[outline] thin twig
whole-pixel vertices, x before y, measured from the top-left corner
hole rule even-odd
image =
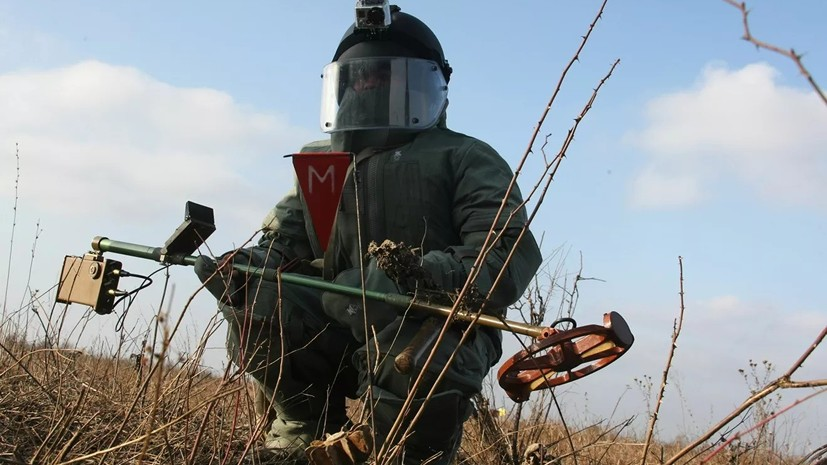
[[[779,410],[745,431],[734,434],[700,462],[705,463],[710,460],[727,446],[744,435],[760,427],[762,427],[777,417],[796,406],[810,399],[827,391],[827,389],[821,389],[806,396]]]
[[[679,317],[673,322],[673,330],[669,352],[667,358],[666,365],[663,371],[661,383],[654,409],[648,425],[641,462],[641,465],[645,465],[654,430],[655,425],[658,419],[658,413],[663,401],[669,373],[674,355],[677,346],[676,342],[680,334],[684,317],[685,308],[684,291],[683,260],[681,256],[678,257],[679,269],[679,288],[680,304]]]
[[[7,273],[4,293],[2,315],[2,321],[6,321],[7,302],[12,263],[12,257],[14,245],[14,237],[16,226],[16,222],[18,206],[19,194],[20,165],[19,148],[19,144],[15,142],[16,169],[15,186],[15,195],[13,207],[13,213],[11,233],[9,255],[7,266]]]
[[[155,422],[161,398],[161,392],[163,384],[164,368],[170,343],[169,336],[169,329],[166,322],[166,317],[159,306],[159,313],[155,320],[156,322],[156,330],[160,326],[162,330],[162,344],[158,362],[158,369],[156,373],[156,381],[153,400],[147,421],[147,429],[151,432],[152,427]],[[145,436],[141,451],[136,461],[137,465],[142,465],[144,459],[148,451],[151,437],[151,433]]]
[[[571,450],[572,455],[571,455],[575,465],[578,465],[577,456],[577,451],[574,444],[572,435],[563,415],[562,410],[553,389],[551,389],[550,393],[554,404],[560,417],[561,424],[566,434],[566,438]]]
[[[758,48],[762,48],[776,53],[791,59],[796,65],[801,73],[805,78],[821,99],[824,104],[827,105],[827,98],[808,70],[804,65],[801,59],[802,55],[795,52],[793,48],[787,50],[775,45],[760,40],[754,37],[750,30],[748,19],[749,11],[745,2],[738,2],[734,0],[723,0],[724,2],[736,8],[741,12],[744,31],[743,39],[753,44]]]
[[[29,295],[30,299],[28,304],[25,304],[26,295],[21,296],[20,308],[27,306],[33,307],[33,311],[37,309],[37,290],[32,291],[31,284],[31,280],[36,252],[37,243],[42,231],[40,227],[40,221],[38,218],[35,229],[35,235],[31,250],[31,256],[25,286],[26,291]],[[47,344],[50,343],[49,338],[50,336],[47,332],[46,336]]]

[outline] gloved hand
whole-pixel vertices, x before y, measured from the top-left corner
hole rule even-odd
[[[219,257],[218,263],[213,258],[203,255],[198,256],[194,264],[194,270],[196,275],[206,288],[219,302],[235,307],[242,304],[244,296],[244,289],[247,278],[241,273],[232,268],[233,252],[229,252]]]
[[[404,308],[393,306],[383,302],[366,299],[367,312],[363,311],[363,298],[343,295],[329,292],[325,292],[322,296],[323,307],[325,314],[344,326],[349,327],[354,337],[361,342],[365,342],[365,318],[369,332],[371,327],[377,332],[396,319],[398,315]],[[400,291],[395,283],[381,270],[377,268],[375,259],[371,259],[365,269],[365,290],[386,293],[399,293]],[[337,275],[333,283],[358,288],[362,288],[360,268],[351,268]]]
[[[450,247],[447,251],[431,251],[424,256],[422,265],[432,276],[436,285],[447,291],[455,291],[463,287],[476,259],[477,253],[476,248],[462,246]],[[507,277],[499,282],[496,289],[489,297],[487,307],[490,309],[505,308],[519,297],[519,293],[516,289],[512,280]],[[490,263],[484,263],[480,269],[474,283],[482,296],[487,296],[500,269],[493,268]]]

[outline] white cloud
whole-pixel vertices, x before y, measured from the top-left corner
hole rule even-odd
[[[741,301],[738,297],[731,295],[724,295],[705,300],[698,302],[698,306],[702,316],[715,320],[720,319],[730,320],[734,318],[748,316],[750,312],[748,305]]]
[[[727,352],[726,356],[733,362],[754,359],[768,359],[779,365],[791,363],[805,350],[810,339],[815,337],[827,323],[827,315],[818,310],[796,307],[786,302],[775,299],[746,298],[733,295],[722,295],[687,303],[683,340],[700,352],[712,344]],[[814,354],[811,360],[825,360],[827,352],[821,350]]]
[[[778,73],[767,64],[756,63],[734,71],[720,66],[707,67],[694,88],[663,95],[647,103],[647,125],[642,131],[629,135],[627,139],[644,151],[648,158],[640,174],[632,183],[631,201],[634,205],[644,207],[671,207],[696,204],[723,182],[730,183],[734,180],[765,198],[790,204],[827,208],[827,118],[827,109],[814,92],[785,86],[778,82]]]
[[[8,219],[17,195],[16,235],[6,220],[1,235],[14,234],[14,243],[8,259],[11,269],[33,269],[32,277],[17,271],[10,276],[9,300],[12,311],[29,300],[28,286],[45,292],[55,284],[64,256],[85,253],[93,236],[102,235],[118,240],[160,247],[182,220],[184,201],[193,200],[214,207],[218,230],[209,243],[217,255],[249,240],[269,209],[293,185],[291,163],[281,157],[320,135],[317,131],[292,125],[284,117],[239,104],[228,94],[216,89],[175,87],[137,69],[94,61],[84,61],[67,67],[0,73],[0,199],[4,220]],[[162,285],[142,292],[141,300],[129,317],[149,322]],[[112,253],[111,258],[123,261],[125,269],[141,275],[157,270],[156,264]],[[199,286],[193,271],[174,266],[173,281],[185,288],[185,298]],[[194,318],[199,328],[214,309],[214,301],[203,294]],[[70,320],[84,314],[77,304],[70,312]],[[20,166],[19,191],[14,190],[18,162]],[[134,289],[135,282],[122,280],[123,289]],[[99,324],[111,326],[113,319],[101,319]],[[35,224],[40,232],[31,247]],[[19,143],[19,160],[15,153],[15,143]]]
[[[636,196],[636,202],[639,206],[646,207],[680,206],[695,203],[703,197],[698,179],[690,175],[678,173],[666,173],[650,166],[633,181],[633,186]]]
[[[229,95],[218,90],[202,88],[179,88],[159,81],[136,69],[93,61],[87,61],[57,69],[0,74],[0,100],[4,103],[0,118],[0,186],[13,186],[16,169],[15,144],[19,142],[23,197],[44,213],[77,217],[114,214],[119,211],[128,211],[131,219],[141,221],[165,208],[171,208],[178,214],[184,199],[211,199],[229,206],[254,198],[264,186],[249,186],[244,171],[270,169],[274,185],[288,186],[292,175],[278,156],[290,152],[316,136],[312,131],[292,126],[282,117],[257,111],[239,104]],[[274,202],[281,193],[268,190],[267,206]],[[11,191],[5,188],[1,190],[7,198]]]

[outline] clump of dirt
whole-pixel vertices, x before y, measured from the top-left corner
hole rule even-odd
[[[419,249],[411,248],[402,242],[396,243],[387,239],[380,244],[373,241],[368,244],[367,255],[376,260],[377,268],[381,270],[401,288],[411,291],[416,290],[419,296],[433,303],[452,306],[456,299],[459,289],[444,289],[435,282],[430,272],[422,266],[422,256]],[[466,294],[460,306],[460,310],[475,311],[481,307],[484,297],[475,284]]]
[[[368,245],[367,254],[376,260],[377,268],[385,272],[388,277],[404,288],[413,290],[418,287],[423,290],[430,291],[442,290],[434,281],[429,271],[422,266],[422,257],[411,248],[402,242],[398,244],[386,238],[380,245],[373,241]]]

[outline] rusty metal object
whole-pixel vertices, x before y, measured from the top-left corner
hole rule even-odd
[[[311,465],[358,465],[364,463],[369,457],[373,449],[373,440],[370,428],[367,424],[360,424],[348,431],[343,431],[330,435],[324,440],[315,440],[306,448],[305,453]]]
[[[439,334],[444,319],[440,319],[436,317],[428,317],[424,321],[414,337],[405,349],[394,358],[394,366],[397,372],[404,375],[411,374],[416,366],[421,363],[426,351],[430,350]]]
[[[499,384],[513,401],[520,402],[527,400],[532,391],[549,388],[576,380],[594,372],[614,362],[630,348],[634,341],[634,337],[624,319],[616,311],[604,314],[603,325],[588,325],[567,330],[559,330],[553,327],[546,328],[533,344],[522,350],[505,362],[498,371]]]

